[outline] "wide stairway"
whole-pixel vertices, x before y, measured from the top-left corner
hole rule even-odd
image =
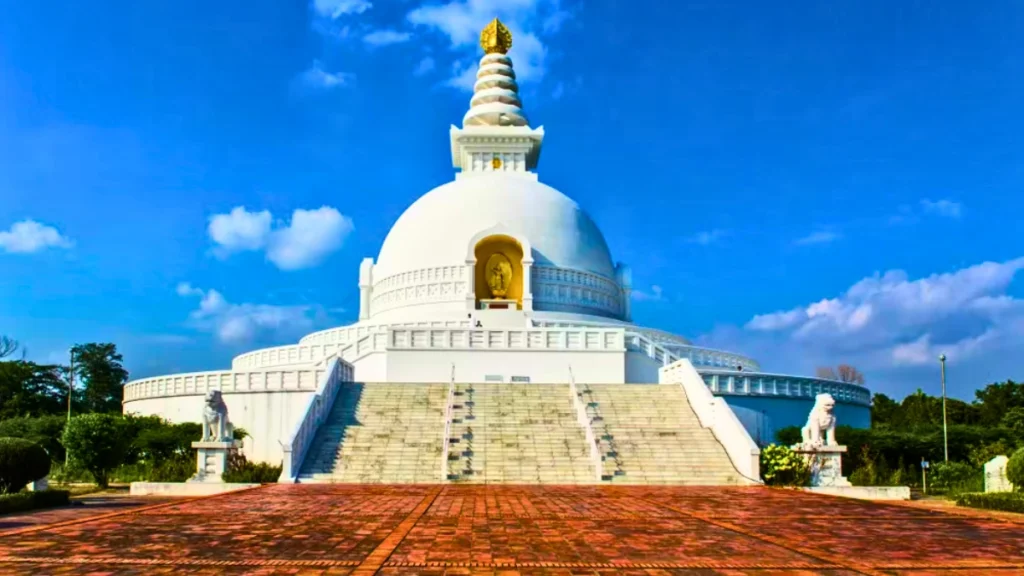
[[[677,385],[578,384],[577,389],[584,404],[603,456],[602,477],[605,482],[635,484],[710,485],[737,485],[749,483],[738,474],[724,448],[709,429],[702,428],[681,387]]]
[[[299,482],[378,483],[407,483],[608,484],[738,485],[750,483],[739,475],[725,451],[709,429],[702,428],[680,385],[576,384],[584,417],[579,419],[569,384],[458,384],[453,389],[447,457],[444,461],[449,384],[368,383],[343,385],[329,417],[317,433],[302,466]],[[587,440],[587,422],[598,447],[594,458]]]
[[[437,483],[440,479],[448,384],[370,383],[366,384],[343,384],[330,415],[318,432],[303,463],[300,482],[376,483]]]
[[[583,428],[578,422],[568,385],[489,383],[456,386],[447,480],[458,483],[581,484],[598,482]]]

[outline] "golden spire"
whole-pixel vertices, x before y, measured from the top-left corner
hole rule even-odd
[[[506,54],[512,46],[512,35],[509,29],[496,18],[482,30],[480,38],[480,43],[486,54],[498,53]]]

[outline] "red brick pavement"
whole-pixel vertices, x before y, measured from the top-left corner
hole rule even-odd
[[[1024,531],[1021,524],[993,517],[977,517],[912,506],[873,503],[767,488],[317,485],[275,485],[245,492],[67,519],[44,527],[0,531],[0,574],[383,574],[542,575],[811,574],[1024,574]]]

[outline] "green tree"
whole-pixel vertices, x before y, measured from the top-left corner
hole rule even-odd
[[[123,395],[123,387],[128,378],[128,372],[123,366],[123,357],[117,350],[115,345],[110,343],[90,343],[82,345],[77,345],[72,348],[75,376],[82,385],[83,409],[88,412],[97,412],[101,413],[120,412]]]
[[[871,421],[872,427],[883,427],[891,425],[898,418],[900,410],[900,404],[886,395],[881,393],[877,393],[872,397],[871,412]]]
[[[58,367],[42,365],[22,360],[0,362],[0,418],[8,418],[20,416],[35,416],[60,412],[62,405],[62,398],[66,398]]]
[[[1015,432],[1019,439],[1024,440],[1024,407],[1017,406],[1008,409],[1001,419],[1001,425]]]
[[[134,431],[130,423],[120,415],[110,414],[94,413],[80,415],[72,418],[68,423],[63,434],[63,443],[73,461],[92,474],[99,487],[107,487],[110,472],[127,461]]]
[[[1005,412],[1016,407],[1024,407],[1024,384],[1019,384],[1011,380],[1005,382],[990,384],[984,388],[975,392],[976,403],[979,407],[979,424],[986,426],[996,426],[1000,424]]]

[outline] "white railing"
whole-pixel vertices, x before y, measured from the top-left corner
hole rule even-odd
[[[659,370],[659,380],[661,384],[679,384],[702,427],[710,429],[718,441],[725,449],[736,470],[749,481],[760,483],[759,460],[760,450],[724,399],[714,396],[688,359],[681,359]]]
[[[603,468],[602,461],[598,444],[589,415],[587,414],[586,407],[580,398],[572,371],[570,366],[570,383],[569,385],[571,398],[576,412],[578,424],[582,427],[585,433],[585,438],[589,448],[589,454],[595,471],[596,481],[601,482],[603,474]]]
[[[828,379],[757,372],[711,369],[701,369],[700,373],[712,392],[720,394],[759,395],[814,398],[818,394],[827,393],[832,395],[836,400],[870,406],[871,398],[870,390],[863,386]]]
[[[181,396],[202,395],[211,390],[219,390],[225,393],[247,393],[293,391],[314,391],[324,369],[306,369],[250,371],[214,371],[176,374],[137,380],[126,384],[123,393],[123,402],[154,398]]]
[[[444,483],[448,481],[448,461],[450,450],[450,436],[453,417],[455,388],[454,375],[454,364],[452,367],[452,376],[449,384],[446,403],[445,418],[445,423],[442,448],[441,469],[440,481]]]
[[[625,350],[624,333],[623,329],[558,329],[544,328],[522,329],[498,329],[440,328],[392,328],[388,333],[387,349],[489,349],[512,350],[566,350],[621,351]]]
[[[232,368],[236,370],[264,368],[298,364],[314,364],[336,350],[337,345],[323,344],[297,344],[261,349],[236,356],[232,361]]]
[[[759,369],[757,362],[743,356],[726,352],[689,345],[660,343],[639,332],[630,331],[626,333],[627,349],[642,352],[663,366],[667,366],[682,357],[687,359],[696,366],[705,367],[718,367],[726,369],[734,369],[739,365],[745,370],[755,371]]]
[[[288,440],[282,444],[284,458],[279,483],[296,483],[304,459],[317,431],[330,414],[342,383],[352,381],[353,371],[352,365],[334,358],[329,364],[318,385],[315,393],[310,396],[302,417]]]

